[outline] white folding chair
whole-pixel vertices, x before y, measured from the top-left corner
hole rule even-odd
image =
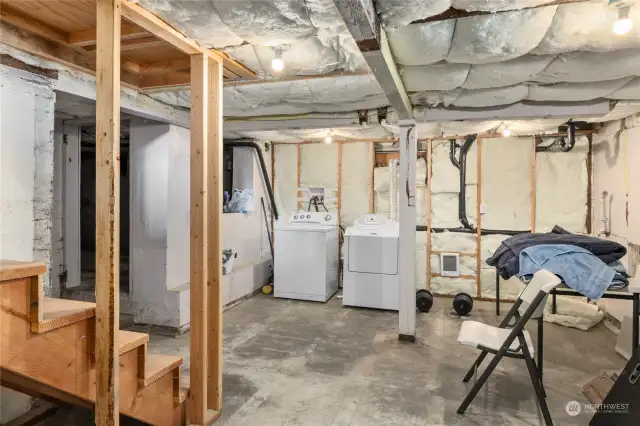
[[[465,376],[462,382],[468,382],[489,352],[495,355],[458,409],[458,414],[463,414],[503,357],[517,358],[525,360],[533,385],[539,405],[547,426],[553,425],[546,401],[546,394],[536,365],[533,359],[534,347],[530,334],[524,329],[528,320],[532,318],[540,318],[543,314],[545,305],[549,292],[560,284],[561,280],[554,274],[546,270],[540,270],[534,276],[532,280],[520,294],[514,305],[498,327],[491,326],[475,321],[465,321],[462,326],[457,341],[462,344],[475,347],[482,350],[479,356]],[[515,317],[515,322],[512,327],[508,323]]]

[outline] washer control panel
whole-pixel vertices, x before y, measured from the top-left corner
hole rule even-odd
[[[329,226],[338,224],[337,217],[337,212],[310,212],[300,211],[292,214],[290,218],[289,223],[298,223],[319,224]]]

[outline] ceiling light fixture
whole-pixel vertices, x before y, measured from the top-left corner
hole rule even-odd
[[[324,139],[325,144],[331,144],[333,142],[333,138],[330,132],[328,132]]]
[[[273,59],[272,60],[271,64],[273,71],[278,72],[282,71],[284,68],[284,62],[282,58],[282,49],[276,47],[275,51],[275,55]]]
[[[618,35],[624,35],[630,32],[633,27],[633,22],[629,15],[630,7],[628,6],[618,7],[618,16],[617,20],[613,24],[613,32]]]
[[[509,128],[505,127],[502,132],[503,136],[506,137],[510,137],[512,133],[512,132]]]

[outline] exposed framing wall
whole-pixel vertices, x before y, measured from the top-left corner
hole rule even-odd
[[[584,193],[584,209],[578,214],[585,218],[581,223],[585,224],[589,209],[587,200],[588,182],[584,175],[588,175],[586,138],[575,148],[577,155],[562,153],[536,153],[536,136],[526,136],[517,138],[522,145],[520,150],[526,160],[526,169],[522,173],[528,185],[522,187],[524,204],[520,209],[527,216],[517,230],[549,231],[551,217],[548,210],[556,208],[551,205],[554,196],[549,194],[549,180],[558,174],[559,188],[555,193],[560,194],[567,188],[565,184],[567,173],[573,173]],[[481,134],[468,157],[468,175],[472,175],[472,182],[467,181],[467,212],[469,219],[477,225],[477,232],[473,234],[457,234],[467,242],[462,242],[463,250],[458,251],[465,262],[474,267],[458,279],[466,281],[459,291],[467,291],[478,300],[495,300],[495,272],[483,263],[507,235],[482,236],[483,220],[482,207],[484,192],[482,187],[491,184],[483,174],[483,163],[492,159],[490,153],[496,141],[505,139],[499,134]],[[438,234],[439,238],[435,245],[432,233],[419,232],[416,250],[420,251],[417,268],[424,271],[426,288],[433,289],[432,278],[443,280],[453,280],[449,278],[441,278],[435,271],[438,267],[432,260],[443,251],[450,252],[442,247],[442,234]],[[460,136],[420,139],[427,144],[426,152],[418,153],[418,157],[426,157],[428,175],[424,200],[418,202],[425,205],[426,226],[438,227],[432,216],[433,197],[432,178],[434,174],[434,145],[445,143],[451,139],[464,139]],[[374,174],[372,166],[397,157],[397,153],[374,153],[373,148],[374,142],[389,142],[389,140],[361,140],[333,141],[343,149],[351,145],[370,144],[369,161],[369,212],[375,212]],[[287,150],[295,150],[297,160],[301,151],[312,142],[274,142],[275,146]],[[513,300],[514,291],[509,292],[509,285],[501,279],[501,300],[508,301]],[[304,174],[305,164],[298,161],[298,172]],[[274,163],[278,163],[280,151],[274,148]],[[454,293],[434,291],[438,295],[451,297]],[[339,193],[340,205],[345,196],[342,189]],[[582,227],[573,226],[573,231],[585,231]],[[493,172],[488,179],[494,183],[496,178]],[[580,219],[576,215],[571,221],[576,224]],[[582,201],[575,198],[571,207]],[[278,173],[276,169],[274,182],[278,182]],[[424,245],[424,256],[418,248]],[[560,160],[561,165],[555,166],[556,160]],[[287,180],[287,176],[281,176],[281,180]],[[513,223],[509,228],[517,229]],[[546,204],[539,206],[539,200]],[[342,181],[340,189],[346,184]],[[566,156],[561,158],[549,156]]]

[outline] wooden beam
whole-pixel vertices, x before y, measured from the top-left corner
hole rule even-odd
[[[339,227],[342,228],[342,191],[343,175],[342,171],[343,157],[343,145],[338,143],[337,148],[337,173],[338,171],[337,180],[337,202],[338,224]],[[342,275],[341,258],[342,260],[342,243],[339,237],[338,242],[339,255],[338,272],[338,286],[341,286],[340,279]]]
[[[482,217],[481,213],[482,197],[482,139],[478,137],[476,141],[477,157],[477,172],[476,215],[477,216],[476,223],[476,265],[477,269],[476,274],[476,282],[477,292],[476,297],[481,297],[482,271],[482,236],[481,232],[482,228]]]
[[[386,35],[380,24],[373,0],[334,0],[335,5],[379,84],[382,88],[390,104],[396,111],[400,119],[409,119],[413,117],[412,107],[410,101],[390,50]]]
[[[96,38],[97,32],[96,27],[84,30],[68,33],[66,37],[66,43],[82,47],[92,46],[96,44]],[[149,35],[149,32],[138,26],[125,21],[121,22],[121,41],[134,39]]]
[[[183,59],[179,59],[149,63],[145,63],[141,65],[141,73],[148,74],[161,74],[175,72],[189,72],[191,64],[190,62],[190,58],[185,58]]]
[[[14,25],[14,26],[44,38],[61,43],[66,43],[66,34],[63,32],[43,22],[28,16],[3,4],[0,10],[0,21],[8,23]]]
[[[207,57],[202,54],[196,54],[191,57],[191,99],[190,122],[190,272],[190,389],[187,412],[190,422],[196,425],[203,425],[207,417],[207,358],[208,348],[207,330],[208,308],[207,290],[208,270],[208,196],[208,151],[209,65]]]
[[[530,225],[531,233],[535,233],[536,225],[537,192],[537,150],[536,152],[537,144],[537,139],[534,135],[532,138],[532,151],[530,185],[530,202],[531,206],[530,215]]]
[[[142,75],[140,86],[141,91],[148,93],[157,93],[163,91],[175,91],[188,90],[190,86],[191,78],[189,71],[181,71],[179,72],[173,72],[162,74],[152,74]]]
[[[431,253],[435,254],[439,252],[432,251],[432,232],[430,231],[432,226],[432,216],[431,212],[432,208],[431,204],[432,202],[432,184],[431,186],[432,178],[433,156],[433,144],[429,143],[427,146],[427,184],[426,205],[426,217],[427,229],[428,229],[426,238],[426,288],[431,291]]]
[[[75,50],[70,47],[44,38],[20,29],[10,24],[2,22],[0,25],[0,32],[2,35],[2,43],[10,46],[14,48],[45,59],[60,63],[72,68],[92,75],[96,75],[96,59],[81,51],[82,49]],[[122,81],[129,87],[137,87],[140,83],[140,76],[134,74],[128,71],[123,71],[121,74]]]
[[[231,59],[223,53],[216,50],[203,47],[193,40],[187,37],[158,17],[140,6],[127,0],[123,0],[123,17],[145,29],[159,38],[168,42],[178,49],[189,55],[198,54],[202,54],[209,57],[214,60],[223,62],[223,66],[238,77],[248,79],[257,79],[256,74],[238,62]]]
[[[208,58],[208,119],[207,150],[208,186],[207,190],[208,200],[207,232],[208,268],[207,293],[208,305],[208,320],[207,335],[208,339],[207,354],[207,408],[218,413],[222,412],[222,396],[223,342],[222,291],[223,287],[222,260],[223,245],[222,241],[223,173],[223,97],[222,89],[223,77],[222,62]]]
[[[297,146],[297,177],[296,198],[300,198],[300,189],[299,189],[301,185],[301,146],[299,143]],[[297,209],[299,212],[302,208],[302,201],[298,200],[297,203]]]
[[[119,422],[119,350],[117,340],[119,328],[120,201],[120,44],[121,0],[97,0],[96,124],[96,319],[96,398],[95,413],[97,426],[117,426]]]
[[[374,215],[375,211],[375,199],[374,182],[375,172],[374,174],[375,166],[375,145],[371,143],[369,147],[370,151],[369,166],[370,167],[369,186],[369,213]]]

